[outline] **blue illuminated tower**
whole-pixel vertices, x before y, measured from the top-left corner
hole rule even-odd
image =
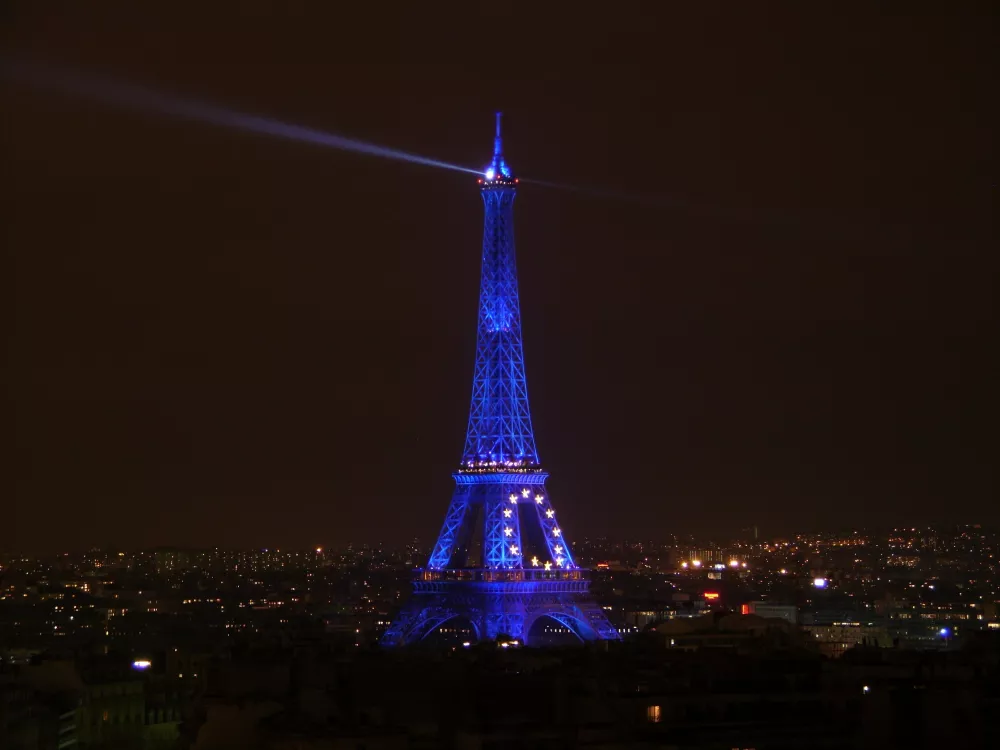
[[[417,642],[456,617],[470,621],[478,639],[494,638],[501,633],[526,642],[533,624],[541,617],[551,618],[584,640],[619,638],[602,610],[588,598],[588,572],[577,567],[545,488],[547,475],[539,461],[531,421],[525,373],[513,231],[513,206],[518,182],[507,165],[502,152],[500,117],[497,113],[493,158],[480,182],[485,211],[477,347],[469,421],[463,457],[454,477],[456,486],[445,520],[426,567],[416,571],[413,594],[382,638],[383,645],[401,645]]]

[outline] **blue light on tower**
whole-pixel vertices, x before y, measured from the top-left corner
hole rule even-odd
[[[453,476],[456,486],[444,522],[425,569],[416,571],[414,594],[382,638],[384,646],[418,642],[453,617],[467,618],[478,639],[510,636],[502,646],[526,642],[533,622],[549,617],[582,640],[620,638],[603,611],[588,597],[589,579],[575,561],[545,487],[547,476],[539,461],[531,419],[526,380],[513,231],[513,206],[518,182],[504,159],[500,129],[501,117],[497,113],[493,157],[479,181],[484,211],[476,353],[469,418],[463,455]]]

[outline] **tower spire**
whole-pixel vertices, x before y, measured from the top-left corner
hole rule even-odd
[[[490,164],[485,171],[486,182],[492,182],[495,180],[512,180],[512,175],[510,169],[505,160],[503,154],[501,128],[502,112],[496,112],[496,124],[493,156]]]
[[[496,127],[494,149],[494,160],[502,159],[502,147],[501,126],[502,112],[496,112]]]

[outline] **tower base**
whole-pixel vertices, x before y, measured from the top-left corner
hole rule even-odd
[[[584,570],[558,571],[527,570],[499,571],[487,569],[459,569],[455,570],[417,570],[413,594],[380,640],[383,646],[399,646],[417,643],[450,620],[462,617],[471,623],[476,640],[490,640],[504,634],[529,646],[532,626],[539,618],[549,617],[573,632],[581,641],[604,640],[620,640],[620,635],[608,620],[604,612],[589,596],[589,581]]]

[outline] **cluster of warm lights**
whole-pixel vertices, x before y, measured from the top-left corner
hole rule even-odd
[[[519,473],[524,474],[541,472],[543,470],[536,464],[526,464],[519,466],[513,466],[507,467],[502,465],[492,466],[478,466],[468,467],[464,465],[459,467],[458,473],[463,474],[484,474],[507,473]]]
[[[693,568],[697,569],[703,567],[703,561],[695,559],[689,562],[685,561],[680,564],[683,569]],[[747,568],[747,564],[734,559],[728,562],[729,567],[734,569],[741,568]],[[724,570],[726,566],[720,562],[712,566],[715,570]]]
[[[485,182],[487,185],[496,184],[516,184],[519,182],[518,178],[513,178],[505,177],[500,174],[494,174],[492,170],[487,170]],[[484,179],[480,178],[478,181],[479,185],[484,183]]]
[[[498,473],[502,472],[521,473],[537,472],[541,470],[536,461],[527,459],[506,460],[468,460],[460,464],[459,473]]]
[[[470,460],[466,462],[465,466],[469,468],[486,467],[502,467],[513,468],[527,465],[531,462],[520,460],[515,460],[497,461],[493,460],[487,461],[483,460],[475,461]]]

